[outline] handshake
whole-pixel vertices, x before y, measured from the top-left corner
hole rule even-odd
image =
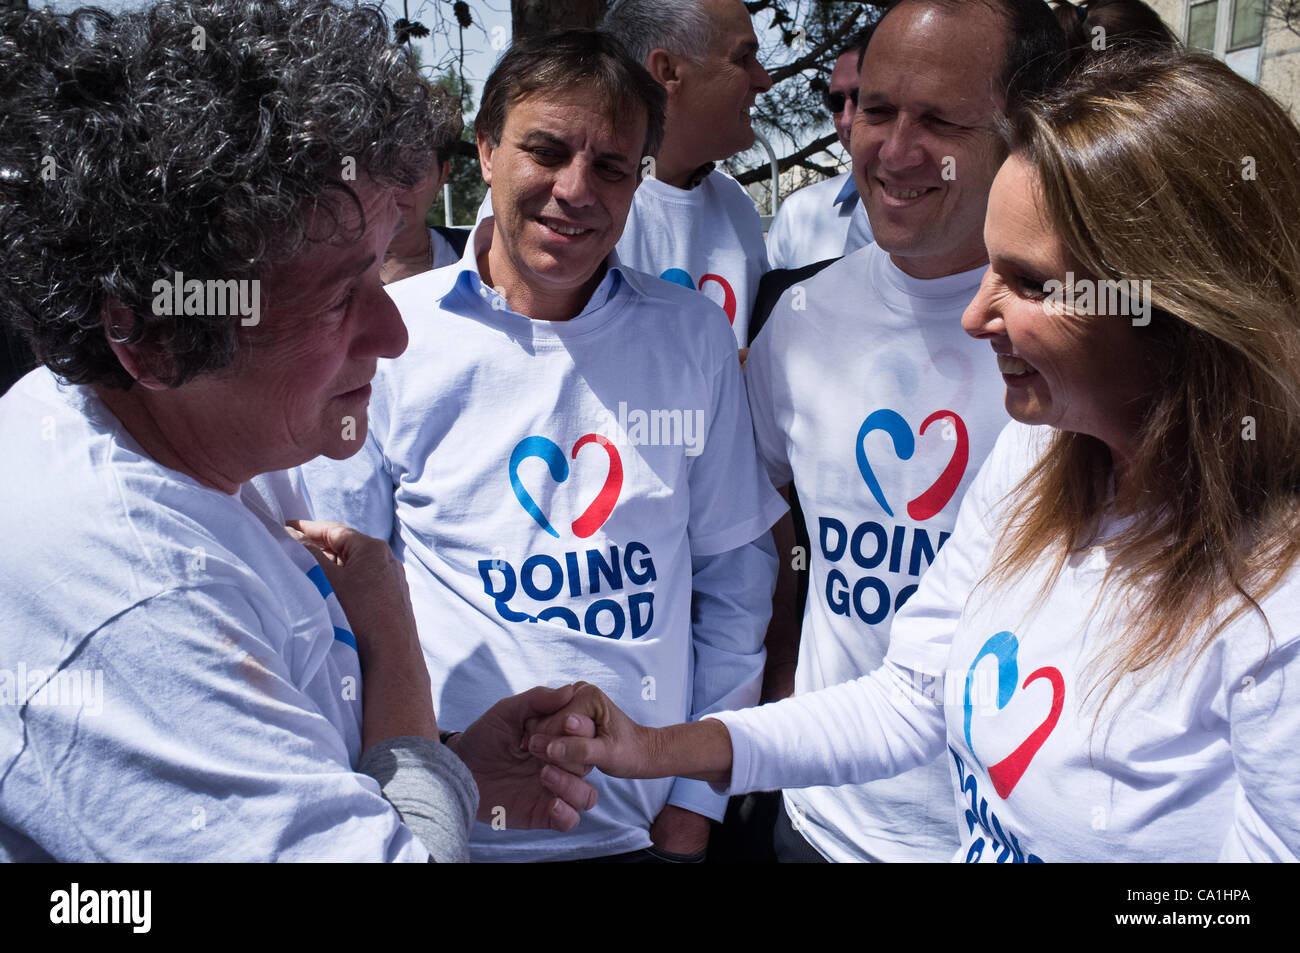
[[[463,732],[448,740],[448,746],[467,764],[479,785],[480,795],[479,820],[492,821],[494,808],[504,808],[510,827],[545,827],[566,832],[577,826],[582,811],[590,810],[596,803],[596,789],[584,779],[594,767],[615,778],[689,777],[724,783],[731,775],[731,740],[722,722],[709,720],[656,728],[638,724],[621,711],[599,688],[581,681],[558,689],[537,688],[500,701]]]

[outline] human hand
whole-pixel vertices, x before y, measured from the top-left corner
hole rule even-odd
[[[579,824],[580,813],[595,806],[597,790],[582,778],[590,766],[548,763],[528,752],[526,724],[551,716],[572,702],[577,686],[568,686],[558,689],[537,688],[499,701],[464,731],[450,738],[447,745],[465,762],[474,776],[480,791],[478,820],[486,822],[503,819],[508,828],[548,828],[567,833]],[[583,730],[579,723],[574,730]]]
[[[287,524],[288,531],[311,552],[321,566],[351,626],[363,668],[370,667],[379,655],[399,654],[404,665],[410,655],[420,660],[418,636],[404,571],[387,542],[366,535],[341,523],[295,519]]]
[[[638,724],[621,711],[601,690],[590,684],[579,682],[569,687],[574,690],[572,700],[549,717],[535,719],[526,726],[529,732],[528,749],[535,755],[552,763],[563,763],[575,768],[595,766],[611,777],[645,778],[662,776],[654,773],[654,747],[655,729]]]
[[[708,818],[686,809],[668,803],[657,816],[650,829],[650,838],[657,849],[673,854],[687,856],[703,853],[708,847],[711,823]]]

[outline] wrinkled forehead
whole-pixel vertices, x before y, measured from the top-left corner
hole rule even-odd
[[[875,93],[905,90],[918,97],[951,104],[960,101],[991,113],[1002,108],[1006,100],[1001,80],[1011,40],[1004,17],[986,3],[970,2],[954,6],[929,0],[907,0],[889,10],[872,35],[863,61],[860,91],[863,98]]]
[[[528,91],[508,103],[505,114],[505,124],[509,127],[512,115],[516,117],[522,106],[531,116],[547,113],[565,117],[566,125],[602,132],[613,138],[623,139],[635,134],[637,149],[641,147],[647,134],[648,119],[645,108],[633,98],[603,88],[601,83],[582,81],[566,86]]]

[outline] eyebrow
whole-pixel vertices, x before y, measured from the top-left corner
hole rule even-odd
[[[1029,274],[1035,277],[1050,275],[1055,270],[1052,266],[1042,263],[1032,263],[1011,254],[1000,254],[990,251],[990,261],[995,261],[1006,269]]]
[[[755,39],[752,40],[748,39],[742,42],[732,49],[733,55],[755,53],[759,50],[759,45]]]
[[[543,130],[531,130],[521,138],[521,143],[525,145],[534,144],[547,144],[572,152],[570,145],[560,137]],[[622,162],[630,161],[625,154],[614,151],[597,152],[597,158]]]

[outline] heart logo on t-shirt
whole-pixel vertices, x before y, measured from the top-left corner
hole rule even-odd
[[[942,472],[931,486],[907,504],[907,514],[917,522],[927,520],[942,510],[956,492],[969,461],[969,445],[967,429],[962,418],[953,411],[939,410],[926,417],[918,431],[923,436],[932,423],[945,421],[945,436],[956,441],[952,456]],[[893,409],[879,409],[866,418],[858,432],[855,449],[858,468],[876,503],[892,518],[894,514],[866,455],[864,441],[869,432],[882,431],[891,436],[895,454],[903,461],[909,460],[915,452],[915,441],[909,423]]]
[[[1065,698],[1064,678],[1055,666],[1044,666],[1031,673],[1019,687],[1023,689],[1039,679],[1046,679],[1052,685],[1052,701],[1047,715],[1008,756],[987,768],[987,772],[999,797],[1006,799],[1024,774],[1034,756],[1054,729],[1062,711]],[[986,656],[993,656],[998,662],[996,706],[999,711],[1005,709],[1017,688],[1018,674],[1018,641],[1012,632],[1002,631],[989,638],[976,655],[967,672],[964,693],[964,731],[967,748],[974,754],[971,732],[973,706],[972,689],[976,679],[976,668]],[[989,699],[983,698],[979,702],[985,706]]]
[[[661,278],[689,289],[703,292],[706,284],[714,283],[722,290],[723,300],[719,303],[727,315],[730,323],[734,325],[737,308],[737,299],[736,294],[730,282],[723,276],[711,273],[703,274],[697,286],[688,271],[675,267],[667,269],[660,274]]]
[[[537,457],[546,463],[552,478],[559,484],[568,480],[570,470],[568,461],[559,446],[546,437],[533,435],[524,438],[514,447],[509,462],[509,477],[513,491],[524,510],[548,533],[558,539],[559,535],[522,483],[518,475],[519,464],[526,458]],[[616,447],[605,437],[599,434],[589,433],[579,438],[572,448],[571,457],[576,461],[579,451],[585,446],[593,443],[604,448],[608,456],[608,473],[601,489],[583,513],[570,524],[575,537],[586,538],[594,534],[610,516],[621,491],[623,476],[621,458]]]

